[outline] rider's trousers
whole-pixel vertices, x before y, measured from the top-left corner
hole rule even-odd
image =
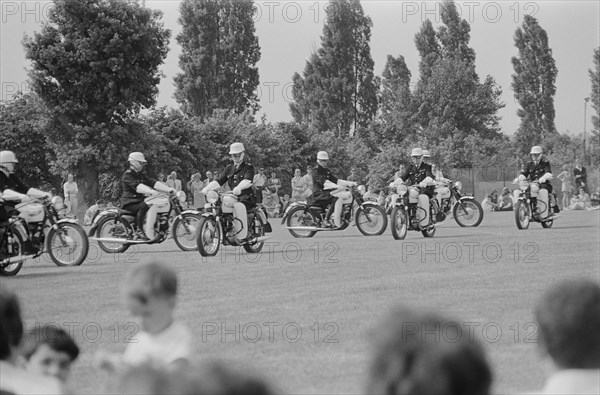
[[[417,217],[419,221],[420,226],[425,227],[429,226],[429,197],[424,194],[419,194],[418,199],[418,205],[419,209],[417,211]]]

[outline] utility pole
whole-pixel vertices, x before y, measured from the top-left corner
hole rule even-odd
[[[587,104],[591,98],[587,97],[584,100],[584,119],[583,140],[583,146],[584,156],[583,161],[584,163],[590,165],[587,163],[586,144],[586,132],[587,116],[586,111],[587,113]]]

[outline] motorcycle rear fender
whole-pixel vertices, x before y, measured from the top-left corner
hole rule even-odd
[[[101,212],[95,216],[91,227],[89,233],[88,231],[88,236],[93,236],[98,225],[101,219],[108,218],[115,218],[117,217],[118,209],[108,209]]]
[[[72,218],[64,218],[57,221],[57,224],[66,223],[79,224],[77,220]]]
[[[205,212],[200,216],[208,218],[215,218],[216,216],[217,215],[213,212]]]
[[[452,210],[454,209],[454,205],[455,206],[461,201],[466,200],[464,201],[468,200],[471,201],[476,199],[472,196],[464,195],[466,196],[463,196],[457,200],[456,200],[452,206]]]
[[[287,207],[282,218],[281,224],[284,224],[286,220],[289,213],[293,208],[298,207],[308,208],[308,206],[306,203],[302,203],[294,202]]]
[[[176,216],[176,218],[180,218],[181,219],[185,214],[200,215],[201,213],[200,211],[191,209],[190,209],[183,211],[180,215]]]

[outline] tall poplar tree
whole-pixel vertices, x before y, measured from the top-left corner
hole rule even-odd
[[[591,82],[591,91],[590,95],[592,108],[594,109],[596,114],[591,116],[593,128],[592,131],[596,145],[600,142],[599,140],[600,132],[600,120],[599,116],[600,106],[600,46],[599,48],[594,49],[593,59],[594,69],[588,70]]]
[[[256,89],[259,83],[259,74],[256,64],[260,58],[260,47],[255,31],[253,16],[254,9],[252,0],[185,0],[181,3],[179,22],[182,26],[182,31],[177,37],[177,41],[183,49],[178,62],[182,71],[175,78],[176,89],[175,96],[185,113],[205,119],[211,115],[214,109],[225,109],[240,113],[249,110],[254,113],[259,109]]]
[[[365,15],[359,0],[335,0],[327,9],[327,18],[321,39],[321,47],[308,60],[302,77],[297,72],[293,76],[293,94],[295,102],[290,104],[290,111],[297,122],[307,124],[319,131],[331,130],[338,136],[344,137],[360,126],[366,126],[377,112],[377,94],[379,82],[373,73],[373,61],[370,54],[371,19]]]
[[[525,15],[522,26],[517,29],[514,35],[515,46],[518,50],[518,56],[511,59],[515,73],[512,76],[513,81],[511,85],[516,99],[520,106],[517,113],[521,120],[514,138],[518,148],[522,154],[526,154],[533,145],[539,145],[545,137],[556,134],[554,100],[556,89],[555,83],[557,74],[557,70],[546,31],[541,27],[536,19],[529,15]]]
[[[140,151],[141,133],[130,124],[141,110],[155,105],[161,74],[159,68],[167,55],[170,32],[161,23],[162,12],[149,9],[137,1],[101,0],[55,0],[48,19],[33,37],[25,37],[23,43],[27,57],[32,63],[29,73],[32,88],[43,101],[55,123],[49,129],[48,141],[55,147],[57,171],[72,170],[79,179],[80,195],[88,195],[91,200],[95,200],[99,178],[98,173],[126,164],[127,152],[132,149]]]

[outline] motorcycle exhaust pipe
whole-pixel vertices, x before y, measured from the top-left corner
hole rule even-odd
[[[19,263],[25,263],[26,261],[34,259],[35,255],[19,255],[21,256],[14,257],[10,257],[5,260],[0,263],[3,267]]]
[[[88,239],[100,242],[111,243],[127,244],[140,243],[146,243],[149,241],[145,241],[139,240],[138,241],[134,240],[119,238],[101,238],[91,237]]]
[[[322,228],[311,226],[299,226],[297,227],[286,227],[286,229],[301,231],[330,231],[339,230],[336,228]]]

